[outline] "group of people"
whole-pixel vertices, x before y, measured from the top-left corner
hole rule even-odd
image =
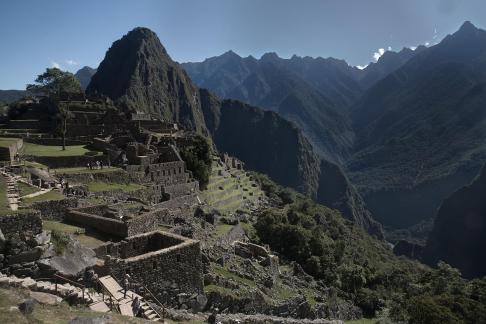
[[[94,162],[88,162],[87,165],[87,169],[91,170],[98,169],[103,169],[104,166],[103,161],[100,160],[99,162],[98,160]]]

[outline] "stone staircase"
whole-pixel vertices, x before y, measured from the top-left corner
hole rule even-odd
[[[16,177],[9,174],[3,171],[1,173],[4,178],[5,178],[7,199],[11,210],[14,211],[18,210],[19,204],[19,191],[18,191],[16,183],[17,181]]]
[[[106,312],[110,312],[110,307],[105,303],[109,300],[101,294],[90,290],[78,287],[69,283],[60,284],[47,280],[35,280],[29,277],[23,278],[19,278],[13,275],[9,276],[0,273],[0,287],[15,287],[29,289],[29,290],[43,292],[58,296],[62,298],[70,299],[77,303],[86,305],[91,309],[95,311]]]
[[[131,305],[134,298],[138,297],[141,302],[142,316],[149,321],[158,322],[165,322],[162,318],[150,304],[139,295],[127,289],[126,298],[122,288],[113,277],[109,276],[102,277],[98,280],[107,293],[107,294],[97,292],[91,289],[83,288],[68,282],[64,284],[53,282],[56,278],[35,280],[29,277],[24,278],[20,278],[13,275],[10,276],[0,273],[0,287],[5,288],[14,287],[27,289],[47,293],[58,296],[64,299],[69,299],[78,304],[84,304],[92,310],[97,312],[110,313],[117,309],[122,315],[134,317]]]
[[[108,275],[100,278],[98,280],[104,290],[115,300],[115,304],[118,305],[121,314],[127,316],[134,316],[131,305],[133,300],[137,297],[140,301],[142,312],[142,316],[146,319],[150,321],[159,322],[164,322],[163,318],[157,312],[143,297],[128,289],[125,294],[124,290],[112,276]]]

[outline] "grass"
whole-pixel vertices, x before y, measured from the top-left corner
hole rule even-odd
[[[27,195],[40,191],[40,189],[34,186],[18,181],[17,184],[17,186],[20,192],[20,196],[24,196]]]
[[[233,225],[221,224],[216,226],[216,235],[218,238],[223,236],[227,234],[234,227]]]
[[[256,286],[255,282],[249,279],[240,276],[231,272],[227,269],[216,264],[211,264],[211,268],[213,272],[217,273],[226,278],[230,278],[239,283],[250,287],[255,288]]]
[[[0,323],[26,323],[42,323],[57,324],[66,323],[77,317],[99,317],[104,314],[95,312],[85,307],[73,307],[64,302],[55,306],[36,304],[32,314],[25,316],[16,308],[20,303],[29,297],[29,291],[17,288],[10,289],[0,289]],[[122,316],[114,313],[110,313],[110,319],[106,321],[107,324],[122,323],[120,324],[133,323],[145,323],[146,321],[142,319]]]
[[[368,319],[364,318],[362,319],[349,321],[345,321],[345,324],[373,324],[377,323],[377,320],[373,319]]]
[[[43,229],[52,231],[53,233],[55,232],[69,234],[73,235],[75,239],[79,241],[83,245],[89,248],[95,248],[106,242],[99,233],[97,233],[91,230],[87,230],[81,227],[63,223],[58,221],[44,220],[43,223]]]
[[[0,215],[3,214],[13,211],[10,208],[10,206],[7,199],[7,190],[6,192],[7,187],[5,179],[3,176],[0,176]]]
[[[1,137],[0,140],[0,147],[7,147],[14,143],[18,140],[20,139],[16,138],[5,138]]]
[[[25,205],[29,205],[36,202],[52,200],[59,200],[64,199],[64,196],[59,191],[55,190],[52,190],[48,192],[47,193],[30,198],[24,198],[21,202]]]
[[[88,190],[91,192],[97,192],[108,191],[121,190],[126,192],[135,191],[144,188],[143,186],[138,184],[132,183],[127,184],[115,183],[110,183],[98,181],[93,181],[88,184]]]
[[[53,157],[68,156],[80,156],[84,155],[89,152],[92,152],[83,145],[66,146],[66,150],[62,150],[62,146],[52,146],[42,145],[30,143],[24,143],[24,155],[39,156]],[[100,152],[96,152],[96,155],[101,154]]]
[[[90,170],[85,167],[74,167],[72,168],[65,168],[53,169],[54,173],[61,174],[83,174],[104,173],[108,173],[115,172],[123,170],[122,169],[114,167],[110,167],[110,168],[105,167],[102,169],[98,169]]]
[[[207,293],[213,292],[217,292],[222,295],[230,296],[234,298],[238,298],[238,297],[233,290],[212,284],[211,284],[204,287],[204,292]]]

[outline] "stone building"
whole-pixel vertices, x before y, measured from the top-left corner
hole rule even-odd
[[[193,180],[190,173],[186,168],[185,163],[174,146],[168,146],[156,148],[148,148],[144,145],[137,143],[133,143],[127,147],[127,156],[128,164],[125,170],[130,174],[131,178],[141,183],[151,184],[154,192],[159,193],[161,200],[168,200],[176,197],[193,194],[196,192],[199,186],[197,181]]]
[[[129,237],[119,243],[109,243],[102,245],[95,249],[97,256],[105,260],[105,265],[113,276],[120,282],[125,278],[125,274],[129,274],[132,282],[141,284],[146,287],[164,303],[168,303],[180,293],[195,294],[203,294],[203,269],[199,241],[194,240],[170,233],[158,231],[152,232]]]

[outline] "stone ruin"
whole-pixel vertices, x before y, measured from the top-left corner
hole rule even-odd
[[[224,153],[221,155],[221,159],[223,162],[228,168],[232,168],[240,170],[243,170],[244,168],[244,163],[240,160],[235,157],[228,155],[230,154]]]
[[[156,148],[148,148],[144,145],[139,143],[132,143],[128,145],[126,152],[126,170],[131,178],[141,183],[149,184],[154,191],[155,195],[163,201],[186,195],[192,195],[196,193],[199,187],[198,181],[192,179],[192,175],[186,168],[185,163],[180,156],[176,148],[172,145]]]
[[[160,231],[154,231],[148,233],[132,236],[116,243],[109,243],[102,245],[95,249],[96,255],[104,260],[104,265],[113,276],[121,283],[127,273],[135,284],[139,283],[147,288],[163,303],[171,304],[179,294],[203,294],[203,268],[200,249],[200,242],[174,234]]]

